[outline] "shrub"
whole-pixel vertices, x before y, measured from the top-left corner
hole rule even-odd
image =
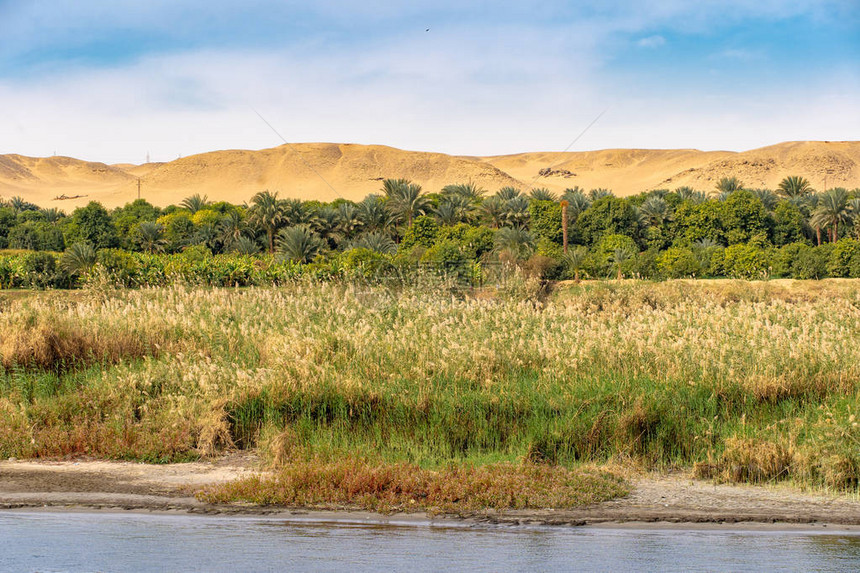
[[[831,244],[826,244],[799,250],[791,266],[792,276],[797,279],[820,279],[828,276],[828,262],[833,245]]]
[[[702,270],[698,259],[692,250],[686,248],[672,247],[660,254],[657,258],[657,267],[662,274],[670,278],[694,277],[700,275]]]
[[[730,277],[751,280],[766,278],[770,272],[770,264],[768,253],[764,250],[748,244],[737,244],[726,248],[723,261],[723,269],[726,275]]]
[[[852,267],[860,267],[860,241],[852,239],[846,238],[838,241],[832,248],[828,259],[827,270],[830,276],[837,277],[849,277],[858,278],[858,275],[852,272]]]

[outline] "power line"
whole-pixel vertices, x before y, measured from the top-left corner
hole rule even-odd
[[[306,160],[298,149],[297,149],[280,134],[271,123],[266,120],[257,110],[251,107],[252,111],[285,143],[289,148],[297,154],[304,164],[316,174],[339,198],[344,199],[344,197],[336,190],[334,186],[330,183]]]
[[[596,124],[599,119],[607,112],[609,108],[606,108],[597,115],[571,142],[560,154],[566,154],[571,148],[575,144],[589,131],[592,126]],[[534,184],[541,176],[539,173],[531,182],[526,190],[526,193],[533,188]],[[563,159],[548,167],[547,169],[551,170],[567,160]]]

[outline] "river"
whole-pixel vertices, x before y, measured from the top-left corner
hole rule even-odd
[[[860,534],[787,531],[750,531],[611,528],[464,526],[413,524],[315,523],[258,517],[214,517],[181,515],[57,512],[6,512],[0,512],[0,571],[80,572],[87,571],[345,571],[557,571],[566,570],[589,571],[860,571]]]

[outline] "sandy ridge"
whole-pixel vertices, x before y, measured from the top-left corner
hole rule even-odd
[[[710,192],[721,177],[737,176],[749,187],[775,188],[786,175],[801,175],[808,178],[814,187],[860,187],[860,142],[805,141],[784,143],[742,152],[694,150],[616,149],[580,152],[533,152],[491,157],[456,156],[439,153],[409,151],[381,145],[305,143],[259,150],[227,150],[198,154],[163,163],[105,165],[66,157],[31,158],[18,155],[0,155],[0,197],[20,196],[39,205],[70,210],[96,199],[108,207],[120,206],[137,198],[137,183],[139,178],[143,197],[162,207],[195,193],[206,194],[211,199],[242,204],[263,189],[278,191],[282,197],[331,201],[340,197],[358,201],[368,194],[380,192],[383,178],[406,178],[418,183],[429,192],[437,192],[446,184],[470,181],[492,192],[509,185],[524,188],[534,185],[557,191],[576,186],[586,189],[605,186],[622,197],[650,189],[688,186]],[[554,171],[550,176],[539,176],[540,170],[551,166]],[[81,196],[75,199],[55,200],[59,195]]]

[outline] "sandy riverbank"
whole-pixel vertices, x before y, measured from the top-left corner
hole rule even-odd
[[[0,461],[0,509],[121,510],[221,514],[267,515],[293,519],[328,521],[422,522],[432,519],[424,514],[381,515],[345,509],[336,511],[233,505],[215,505],[199,502],[193,493],[205,485],[233,480],[260,471],[259,461],[251,455],[232,455],[210,462],[162,465],[101,461]],[[717,485],[675,474],[631,476],[632,490],[628,497],[572,510],[542,510],[472,513],[455,518],[480,523],[547,525],[637,526],[648,525],[695,527],[774,528],[818,527],[860,532],[860,501],[844,496],[802,492],[785,486],[764,487],[758,486]],[[450,518],[433,517],[434,522]]]

